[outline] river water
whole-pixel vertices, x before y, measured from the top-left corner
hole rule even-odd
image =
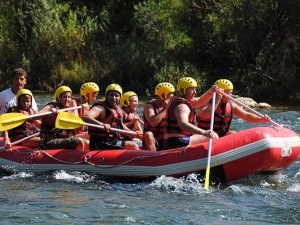
[[[0,224],[132,224],[148,225],[153,224],[161,225],[184,224],[190,225],[199,224],[251,224],[255,225],[272,224],[300,224],[300,159],[288,168],[276,175],[255,175],[230,183],[211,187],[208,192],[203,189],[203,185],[197,180],[197,176],[193,174],[186,178],[178,179],[162,176],[151,182],[130,184],[126,183],[108,183],[93,174],[60,171],[45,175],[40,175],[25,173],[21,173],[8,176],[0,175]],[[300,112],[288,109],[259,112],[266,113],[276,122],[282,124],[300,134]],[[232,124],[232,129],[240,130],[255,126],[235,118]],[[37,101],[40,106],[47,102],[48,98],[38,96]]]

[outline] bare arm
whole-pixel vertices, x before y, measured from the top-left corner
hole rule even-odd
[[[55,105],[49,104],[45,106],[41,109],[41,110],[35,113],[35,114],[39,115],[37,114],[41,114],[47,112],[52,111],[52,113],[57,113],[57,109],[53,106]],[[35,120],[39,121],[38,120],[42,117],[40,116],[38,116],[34,118],[36,119]],[[36,126],[40,127],[38,126],[41,126],[37,124],[40,122],[37,122]]]
[[[3,131],[4,135],[4,142],[5,148],[9,149],[11,147],[11,143],[9,138],[8,131]]]
[[[140,115],[137,115],[134,126],[134,130],[138,132],[142,132],[143,134],[143,130],[141,126],[141,121],[140,123],[141,120],[139,116]]]
[[[141,126],[140,119],[139,115],[137,114],[136,114],[133,120],[130,121],[124,124],[124,125],[130,129],[131,129],[137,132],[143,132],[143,130]]]
[[[208,120],[211,119],[212,103],[210,102],[208,103],[204,106],[199,108],[198,115],[198,117],[204,119],[204,120]],[[218,95],[215,102],[215,108],[216,110],[218,106],[219,106],[221,102],[222,96],[220,96]]]
[[[83,115],[83,120],[88,123],[91,123],[99,125],[103,125],[104,124],[95,118],[104,119],[106,115],[105,114],[105,109],[101,106],[95,106],[90,109],[90,110],[85,112]]]
[[[75,99],[72,99],[70,103],[70,107],[74,107],[78,106],[78,105]],[[71,111],[68,111],[78,116],[79,115],[78,110],[79,109],[75,109]]]
[[[54,109],[54,105],[50,104],[49,104],[45,106],[39,111],[36,113],[38,114],[50,111],[52,110],[53,107]]]
[[[152,105],[150,104],[146,104],[144,108],[144,112],[147,122],[151,125],[149,126],[155,127],[160,123],[166,112],[167,106],[169,105],[165,104],[164,107],[156,114],[155,115],[155,111]]]
[[[248,122],[253,123],[257,123],[270,122],[270,117],[266,115],[263,117],[261,117],[257,115],[247,111],[242,108],[235,103],[232,103],[234,111],[234,114],[240,118]]]
[[[178,104],[174,109],[174,113],[176,117],[179,127],[183,130],[189,132],[193,134],[198,134],[208,136],[210,135],[206,135],[207,133],[202,129],[194,125],[188,121],[188,116],[191,112],[189,108],[186,104]]]
[[[207,104],[211,99],[212,98],[212,94],[218,89],[217,86],[213,85],[211,88],[202,95],[200,97],[196,97],[191,100],[190,101],[194,108],[198,108],[203,106]]]

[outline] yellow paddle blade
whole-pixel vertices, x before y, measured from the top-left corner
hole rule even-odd
[[[81,127],[84,123],[81,118],[74,114],[67,112],[60,112],[57,117],[55,125],[56,128],[63,129],[76,129]]]
[[[6,113],[1,115],[0,116],[0,131],[3,131],[12,129],[16,127],[17,127],[22,124],[30,117],[22,113]]]
[[[209,183],[210,177],[209,179],[210,175],[210,165],[207,165],[206,172],[205,180],[204,189],[208,190],[209,188]]]

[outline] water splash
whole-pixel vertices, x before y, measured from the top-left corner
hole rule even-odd
[[[184,177],[180,178],[177,178],[165,176],[160,176],[147,186],[148,188],[153,189],[159,189],[168,192],[172,193],[189,195],[194,194],[198,194],[207,193],[207,191],[203,189],[203,185],[200,181],[197,174],[191,174],[185,178]]]
[[[70,172],[62,171],[58,171],[54,173],[53,176],[55,180],[62,180],[70,182],[83,183],[87,183],[91,182],[95,180],[95,177],[92,175],[84,173],[78,172]]]
[[[31,178],[35,175],[31,173],[19,172],[21,173],[14,174],[9,176],[5,176],[0,179],[4,180],[13,180],[25,178]]]

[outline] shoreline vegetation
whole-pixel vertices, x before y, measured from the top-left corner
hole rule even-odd
[[[110,83],[118,83],[126,90],[134,90],[139,96],[151,96],[156,85],[161,82],[169,81],[174,84],[182,77],[189,76],[195,78],[202,88],[201,93],[209,88],[216,80],[225,78],[233,81],[235,92],[242,96],[247,96],[259,101],[267,102],[297,100],[299,95],[300,65],[300,23],[300,5],[298,0],[283,1],[279,0],[230,0],[226,1],[208,0],[193,0],[189,1],[175,0],[122,0],[100,1],[96,0],[82,1],[56,0],[16,1],[2,0],[0,7],[0,90],[10,85],[7,76],[14,68],[23,67],[29,75],[27,89],[53,92],[61,85],[68,85],[74,90],[79,90],[82,83],[94,81],[104,90]]]
[[[272,108],[265,108],[268,110],[291,110],[300,111],[300,98],[297,98],[297,99],[285,101],[274,101],[276,100],[271,101],[267,101],[265,102],[272,106],[270,107]],[[47,96],[47,102],[44,103],[47,103],[51,99],[54,93],[52,93],[45,91],[33,91],[33,93],[37,100],[42,96]],[[141,107],[144,106],[145,103],[155,97],[156,96],[139,96],[139,104]],[[100,94],[98,97],[98,99],[104,99],[105,97],[104,95]],[[79,97],[79,93],[74,92],[74,96],[77,97]],[[263,108],[253,107],[255,109],[266,110]]]

